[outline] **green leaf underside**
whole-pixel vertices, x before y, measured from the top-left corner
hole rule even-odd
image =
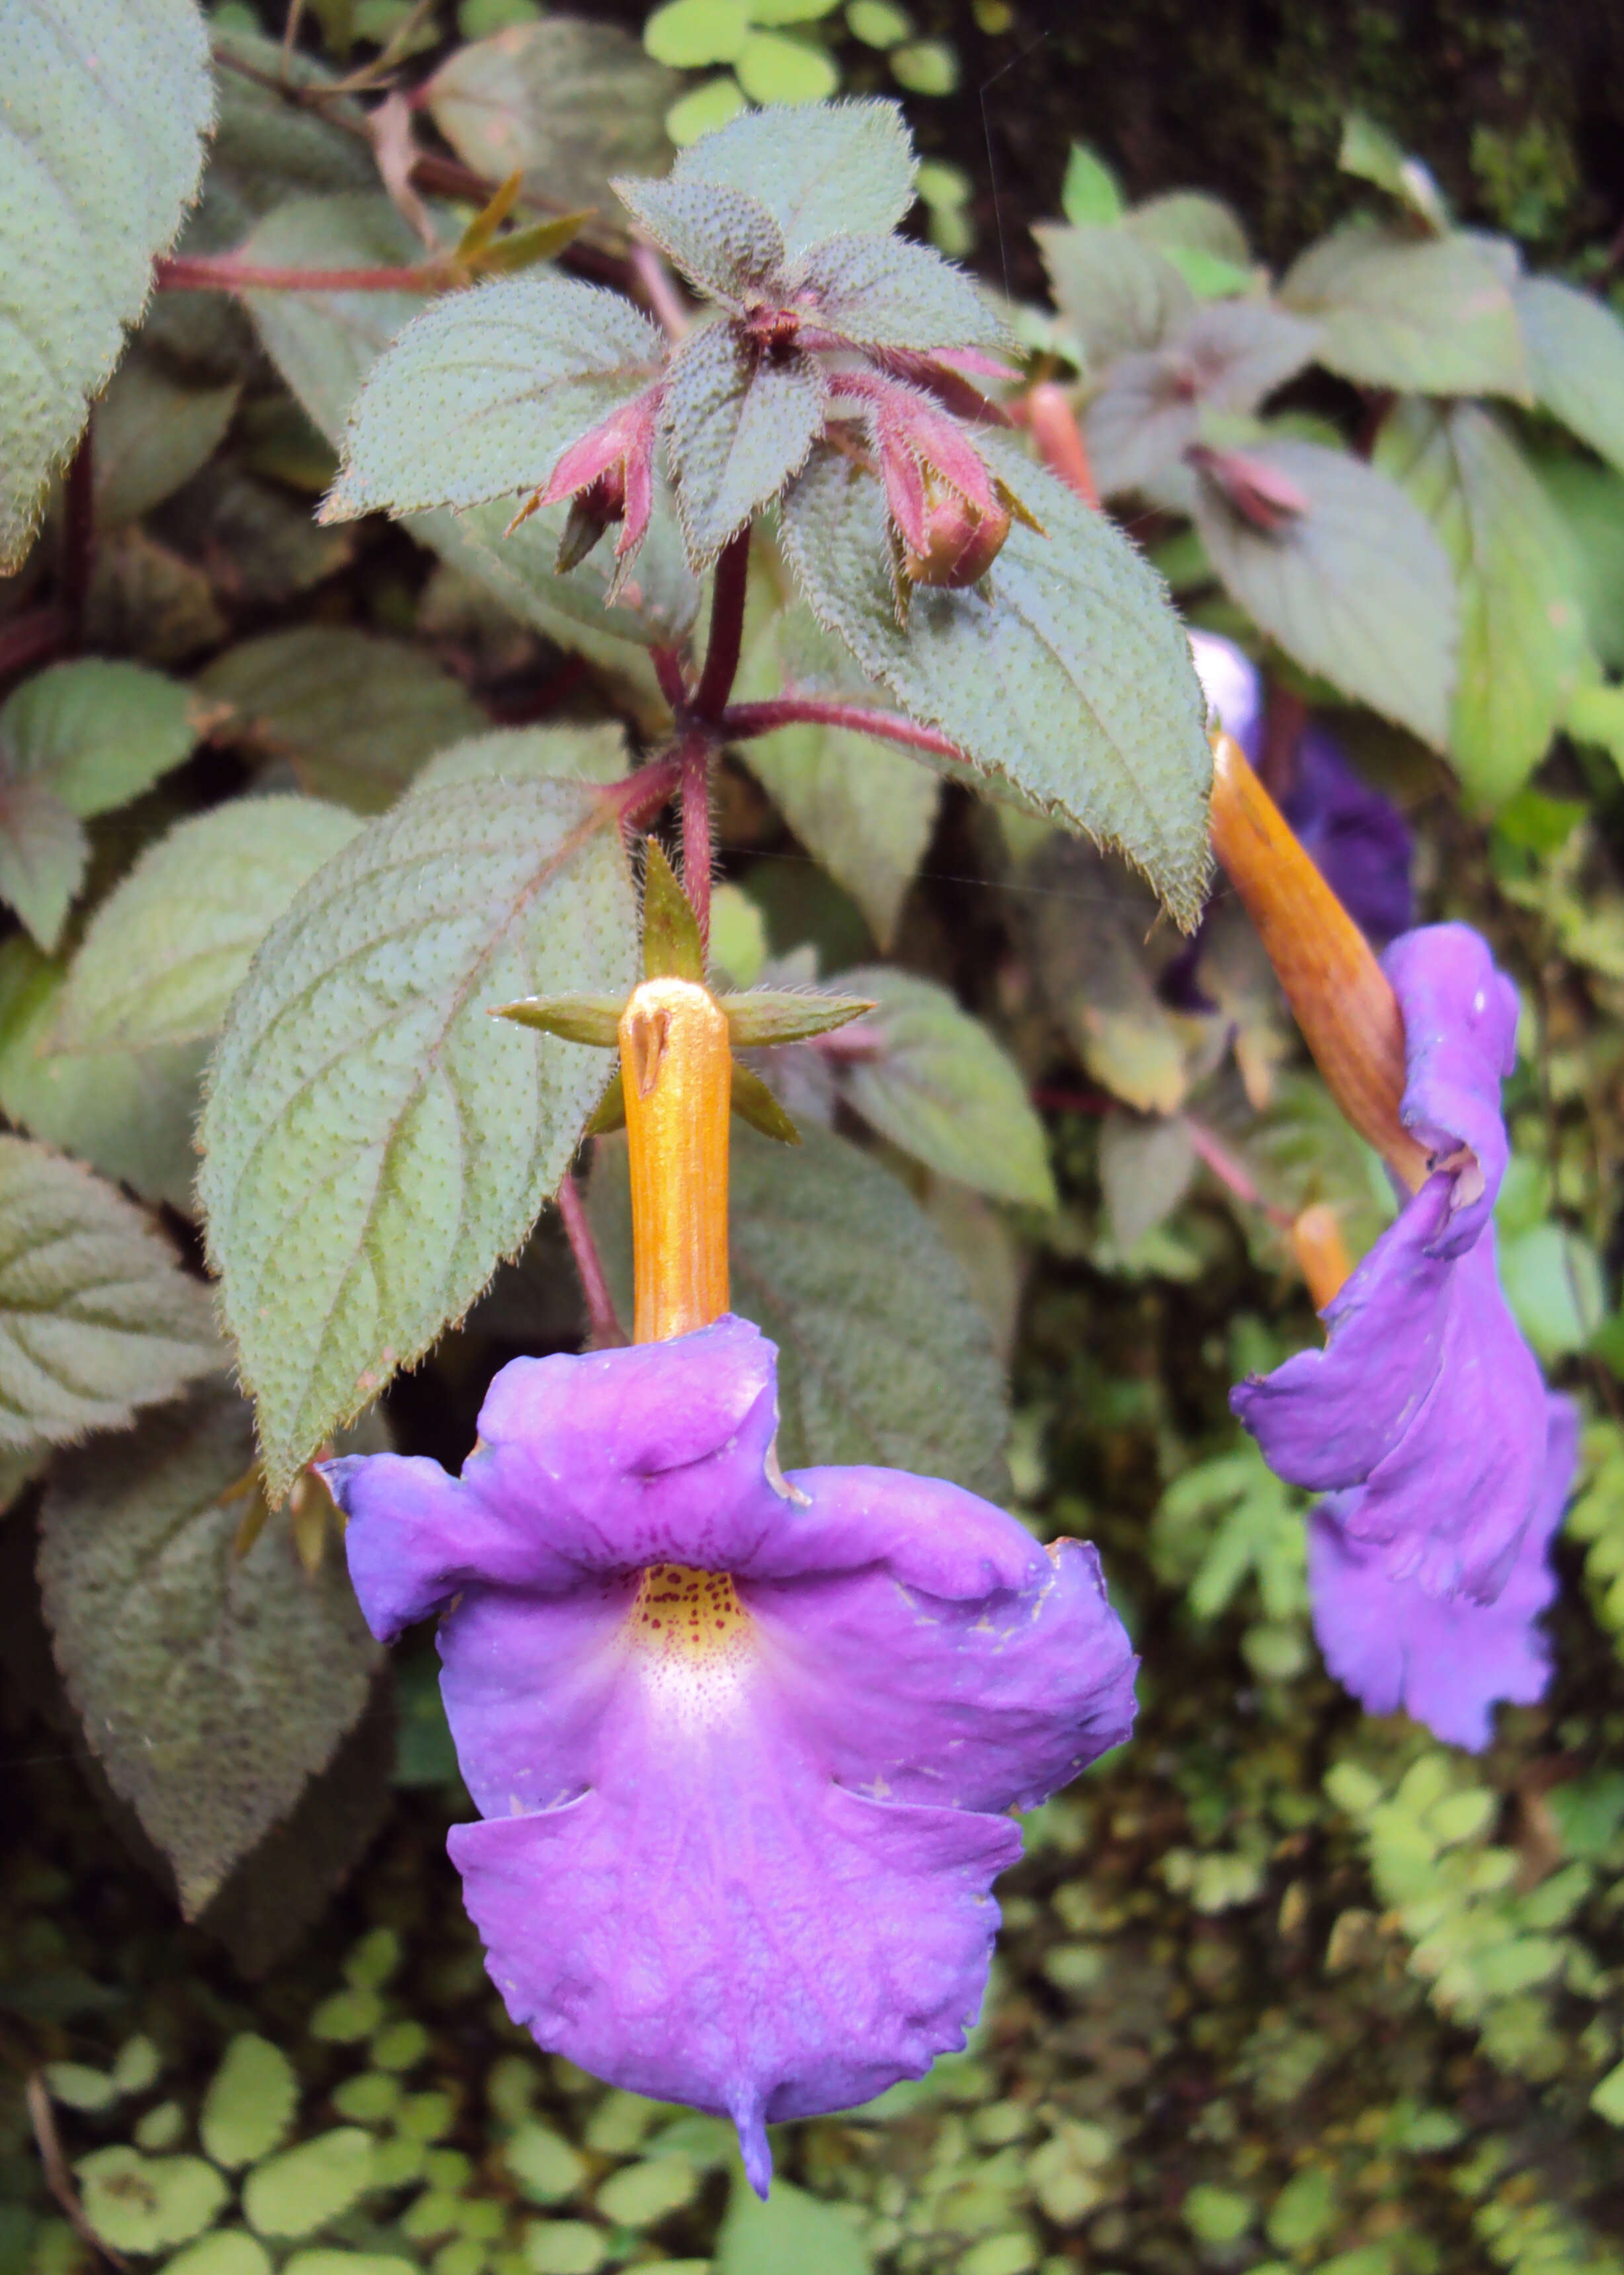
[[[1308,510],[1272,532],[1258,529],[1235,510],[1205,475],[1197,487],[1197,526],[1214,568],[1248,613],[1296,662],[1440,749],[1446,744],[1457,635],[1457,608],[1447,556],[1424,516],[1394,484],[1349,456],[1308,442],[1282,438],[1248,447],[1245,456],[1276,472],[1308,497]]]
[[[392,802],[431,755],[480,730],[487,717],[455,679],[420,649],[345,627],[309,625],[260,636],[225,651],[197,679],[199,692],[232,709],[226,729],[268,756],[289,760],[304,788],[365,813],[377,812]]]
[[[170,376],[155,358],[136,351],[126,358],[96,410],[93,467],[94,509],[98,527],[110,530],[134,520],[179,488],[213,455],[230,425],[242,389],[235,380],[218,386],[185,386]]]
[[[1034,230],[1058,310],[1091,370],[1105,367],[1124,353],[1156,348],[1195,308],[1195,296],[1172,263],[1158,250],[1121,227],[1095,225],[1063,229],[1052,225]]]
[[[460,741],[440,752],[424,766],[413,786],[422,790],[465,782],[540,779],[599,785],[608,784],[625,775],[630,763],[623,728],[616,721],[560,726],[495,729]]]
[[[1579,676],[1588,650],[1577,573],[1566,529],[1543,486],[1499,418],[1471,404],[1442,407],[1410,401],[1397,406],[1379,437],[1377,462],[1424,512],[1454,564],[1461,601],[1461,658],[1450,734],[1450,749],[1462,780],[1477,798],[1497,804],[1522,786],[1545,753]]]
[[[1088,408],[1086,435],[1090,459],[1103,493],[1111,495],[1148,483],[1198,437],[1202,409],[1247,413],[1312,359],[1317,334],[1314,326],[1260,301],[1225,301],[1203,306],[1175,330],[1163,348],[1119,358]]]
[[[199,1044],[61,1055],[51,1050],[66,975],[63,966],[49,962],[27,941],[16,937],[0,948],[0,1108],[11,1122],[46,1144],[71,1153],[108,1178],[128,1184],[148,1201],[166,1201],[183,1214],[193,1214],[197,1161],[192,1140],[208,1047]]]
[[[788,258],[793,260],[822,241],[845,231],[883,233],[894,228],[912,204],[915,163],[911,143],[898,105],[880,100],[833,102],[812,109],[775,104],[744,113],[678,155],[671,178],[681,183],[710,183],[747,193],[768,209],[782,232]]]
[[[149,849],[96,911],[63,990],[54,1040],[60,1051],[144,1049],[206,1038],[216,1031],[261,939],[311,875],[354,835],[361,823],[351,812],[314,799],[281,797],[240,798],[185,821]]]
[[[462,508],[543,487],[563,451],[656,377],[663,351],[657,329],[619,294],[555,275],[521,275],[442,297],[417,315],[371,371],[349,416],[340,475],[321,511],[329,522],[381,508],[402,514],[445,503]]]
[[[780,1347],[781,1457],[786,1468],[813,1462],[874,1462],[949,1478],[996,1498],[1008,1484],[1001,1454],[1008,1425],[1002,1381],[987,1327],[957,1261],[898,1180],[850,1144],[812,1124],[790,1151],[735,1123],[729,1199],[733,1310],[761,1326]],[[631,1290],[630,1202],[623,1149],[607,1149],[591,1190],[592,1214],[626,1317]]]
[[[269,1521],[245,1555],[234,1545],[247,1504],[239,1489],[254,1460],[251,1410],[223,1384],[144,1419],[113,1464],[92,1448],[61,1465],[42,1509],[40,1578],[57,1660],[94,1752],[174,1871],[184,1913],[193,1918],[321,1769],[364,1708],[381,1653],[361,1621],[340,1559],[328,1558],[313,1581],[304,1569],[286,1522]]]
[[[1144,949],[1156,921],[1155,906],[1144,885],[1088,847],[1062,838],[1050,838],[1023,872],[1023,929],[1048,1006],[1090,1074],[1113,1094],[1144,1112],[1171,1113],[1182,1102],[1188,1085],[1187,1054],[1177,1020],[1159,998],[1153,962]]]
[[[303,292],[279,289],[242,294],[268,354],[294,395],[329,443],[341,448],[346,415],[374,362],[424,306],[427,292],[376,291]],[[240,247],[241,258],[256,265],[332,268],[408,265],[425,258],[424,246],[387,198],[380,193],[344,193],[291,199],[258,224]]]
[[[643,959],[645,978],[675,977],[702,986],[705,977],[703,943],[695,911],[657,838],[645,839],[643,910]]]
[[[1125,230],[1142,242],[1161,248],[1199,253],[1245,272],[1252,260],[1244,229],[1233,209],[1219,198],[1198,191],[1173,191],[1151,198],[1123,216]]]
[[[1016,524],[989,574],[990,593],[922,590],[914,594],[905,630],[896,621],[890,586],[884,499],[876,479],[832,450],[818,449],[784,499],[784,552],[813,615],[845,642],[866,673],[887,684],[912,716],[950,735],[978,770],[1006,781],[1067,826],[1113,843],[1148,875],[1181,924],[1194,924],[1206,877],[1206,793],[1212,773],[1202,701],[1182,631],[1152,571],[1109,523],[996,438],[982,437],[983,453],[1042,522],[1047,536]]]
[[[609,180],[617,171],[658,172],[670,155],[661,120],[682,84],[616,26],[559,16],[510,26],[457,49],[427,82],[422,99],[434,124],[466,164],[498,183],[517,170],[549,205],[596,206],[606,216],[614,211]]]
[[[223,1364],[208,1289],[182,1272],[172,1249],[153,1231],[140,1212],[89,1171],[14,1136],[0,1138],[0,1447],[21,1448],[37,1443],[63,1444],[89,1431],[123,1426],[140,1407],[167,1398]]]
[[[844,1091],[851,1107],[882,1135],[933,1170],[997,1198],[1051,1209],[1057,1204],[1042,1123],[1031,1106],[1020,1072],[983,1026],[962,1010],[944,987],[888,966],[872,966],[843,972],[842,983],[876,1000],[869,1026],[881,1045],[875,1057],[854,1060],[845,1074]]]
[[[1102,1198],[1113,1239],[1119,1253],[1130,1251],[1140,1239],[1170,1216],[1187,1194],[1198,1163],[1189,1126],[1184,1118],[1147,1119],[1115,1112],[1106,1116],[1100,1126],[1099,1164]]]
[[[738,752],[805,848],[856,900],[882,949],[893,941],[905,896],[933,835],[940,794],[940,779],[929,767],[859,733],[801,722],[740,744]]]
[[[1540,402],[1575,435],[1618,468],[1624,469],[1624,324],[1609,306],[1597,299],[1551,279],[1520,279],[1514,293],[1527,351],[1533,391]]]
[[[713,561],[727,541],[801,469],[823,424],[828,386],[820,366],[811,358],[794,354],[782,362],[758,357],[722,322],[691,335],[672,364],[665,404],[674,476],[691,559],[698,569]]]
[[[676,173],[662,180],[617,178],[614,187],[635,220],[697,287],[727,306],[742,311],[749,297],[768,285],[782,270],[786,255],[782,231],[769,211],[746,193],[706,183],[686,182]]]
[[[487,1009],[526,995],[631,990],[635,912],[624,857],[590,789],[536,780],[467,782],[414,792],[326,865],[271,932],[234,1004],[212,1071],[200,1188],[244,1379],[254,1393],[271,1493],[279,1498],[304,1458],[467,1309],[502,1258],[515,1251],[563,1173],[602,1084],[601,1061],[581,1047],[523,1033]]]
[[[1279,288],[1284,306],[1320,323],[1318,359],[1330,369],[1362,384],[1431,394],[1495,393],[1529,401],[1529,372],[1511,283],[1486,247],[1466,233],[1427,238],[1355,220],[1309,248],[1290,268]]]
[[[27,548],[49,476],[84,425],[87,400],[107,379],[150,290],[152,258],[170,245],[196,188],[212,102],[206,33],[198,11],[185,0],[7,0],[0,9],[0,51],[5,57],[4,106],[0,106],[0,199],[6,276],[0,292],[0,568],[11,569]]]
[[[134,662],[86,659],[49,666],[21,684],[0,708],[0,778],[36,782],[79,818],[90,818],[130,802],[188,755],[196,740],[193,702],[187,690],[171,678]]]

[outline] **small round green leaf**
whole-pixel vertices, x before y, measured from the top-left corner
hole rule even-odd
[[[298,2081],[291,2063],[280,2048],[257,2034],[243,2033],[232,2039],[205,2097],[200,2118],[200,2138],[209,2157],[229,2169],[236,2169],[265,2157],[278,2146],[290,2126],[298,2099]]]
[[[665,116],[665,127],[671,142],[683,150],[725,125],[749,106],[736,79],[729,74],[707,80],[673,103]]]
[[[699,2174],[681,2157],[668,2157],[629,2165],[608,2176],[597,2193],[597,2208],[614,2223],[634,2230],[652,2226],[691,2201],[699,2185]]]
[[[518,2127],[505,2144],[502,2153],[507,2165],[524,2195],[533,2202],[543,2205],[560,2202],[573,2195],[586,2175],[586,2162],[570,2143],[543,2123],[525,2123]]]
[[[412,2261],[394,2255],[360,2252],[330,2248],[318,2248],[295,2252],[284,2264],[281,2275],[419,2275]]]
[[[669,0],[649,18],[644,31],[644,47],[655,60],[676,68],[693,68],[711,64],[736,62],[750,36],[750,12],[745,0]]]
[[[120,2145],[100,2150],[79,2160],[76,2166],[85,2214],[99,2238],[114,2249],[151,2254],[188,2241],[209,2226],[227,2199],[229,2187],[220,2173],[196,2157],[145,2158],[133,2149]]]
[[[43,2075],[51,2097],[63,2105],[89,2113],[110,2109],[121,2097],[121,2088],[114,2075],[83,2064],[62,2060],[46,2065]]]
[[[359,2128],[345,2127],[332,2129],[256,2165],[245,2182],[242,2204],[250,2225],[262,2235],[299,2237],[310,2235],[352,2206],[373,2183],[374,2143],[370,2135]]]
[[[888,57],[892,72],[901,85],[914,94],[939,96],[952,94],[959,84],[959,65],[956,50],[946,42],[928,41],[910,43],[893,49]]]
[[[206,2234],[167,2263],[161,2275],[271,2275],[271,2259],[262,2242],[242,2229],[218,2229]]]
[[[311,2036],[330,2043],[354,2044],[370,2036],[383,2020],[383,2003],[375,1990],[350,1988],[333,1994],[316,2007],[308,2024]]]
[[[374,2068],[401,2075],[416,2067],[427,2055],[430,2044],[428,2033],[421,2023],[407,2018],[389,2023],[378,2031],[368,2051]]]
[[[846,11],[846,20],[852,35],[864,44],[877,49],[890,49],[908,40],[913,30],[912,19],[902,7],[894,4],[894,0],[850,0]]]
[[[364,2072],[342,2082],[331,2094],[333,2106],[340,2116],[357,2124],[378,2124],[391,2117],[399,2105],[402,2090],[397,2078],[375,2070]]]
[[[530,2226],[525,2242],[525,2258],[533,2275],[593,2275],[607,2256],[606,2240],[600,2229],[582,2221],[538,2221]]]
[[[171,2150],[182,2137],[185,2130],[185,2114],[179,2103],[167,2099],[143,2113],[133,2128],[132,2138],[135,2145],[145,2152],[155,2153]]]
[[[767,31],[752,31],[736,58],[736,74],[745,94],[759,104],[820,102],[835,94],[839,84],[839,71],[827,51],[812,42],[789,34]]]

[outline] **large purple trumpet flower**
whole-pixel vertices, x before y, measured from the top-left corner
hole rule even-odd
[[[348,1561],[368,1624],[382,1638],[438,1610],[443,1697],[459,1760],[482,1821],[452,1829],[449,1848],[508,2010],[547,2045],[619,2086],[732,2117],[752,2183],[765,2194],[772,2167],[764,2123],[858,2104],[960,2045],[980,2002],[999,1913],[990,1886],[1021,1850],[1010,1809],[1032,1807],[1130,1731],[1135,1659],[1086,1544],[1039,1547],[1013,1517],[953,1485],[872,1467],[777,1471],[775,1349],[745,1321],[729,1316],[668,1342],[510,1363],[493,1382],[460,1479],[426,1459],[382,1455],[336,1462],[327,1472],[348,1519]]]

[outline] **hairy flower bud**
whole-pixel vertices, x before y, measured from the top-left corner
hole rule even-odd
[[[925,505],[923,545],[903,542],[901,574],[912,584],[957,590],[975,584],[988,570],[1008,538],[1012,514],[1001,495],[995,493],[988,508],[968,498],[928,467],[924,472]]]

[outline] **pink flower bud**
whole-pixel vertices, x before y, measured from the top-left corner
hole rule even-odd
[[[923,476],[925,503],[923,544],[903,541],[901,574],[912,584],[956,590],[974,584],[988,571],[1007,539],[1011,524],[1010,510],[996,494],[986,507],[967,497],[928,467]]]

